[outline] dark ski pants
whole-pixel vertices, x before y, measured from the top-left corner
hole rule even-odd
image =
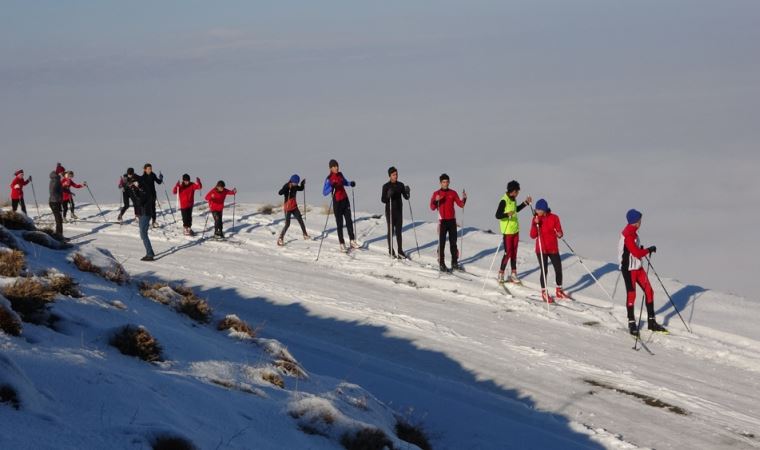
[[[189,208],[185,208],[180,210],[183,224],[183,227],[188,228],[192,227],[192,216],[193,208],[192,206]]]
[[[500,269],[501,273],[505,271],[507,263],[510,262],[512,272],[516,272],[517,266],[517,252],[519,241],[519,233],[514,234],[507,234],[503,235],[503,243],[505,252],[501,262]]]
[[[129,209],[130,205],[130,198],[128,193],[125,189],[122,193],[122,197],[123,205],[120,211],[119,217],[123,217],[124,213]]]
[[[396,252],[403,252],[402,239],[403,215],[402,211],[386,210],[387,238],[389,253],[392,251],[392,237],[395,233],[396,241]]]
[[[17,212],[18,207],[20,206],[23,213],[26,215],[27,213],[25,202],[23,198],[16,200],[12,200],[12,208],[13,212]]]
[[[285,223],[284,227],[281,233],[280,238],[284,238],[285,235],[290,226],[291,220],[291,216],[295,217],[299,224],[303,234],[306,235],[307,233],[303,219],[300,210],[297,208],[293,210],[286,212]]]
[[[55,220],[55,234],[59,236],[63,236],[63,224],[62,207],[61,202],[50,202],[49,205]]]
[[[146,256],[155,256],[150,240],[148,232],[149,231],[151,219],[149,215],[143,215],[139,217],[139,224],[140,236],[144,245],[146,252]]]
[[[157,200],[156,196],[152,195],[151,197],[150,195],[148,201],[152,206],[150,213],[150,216],[153,223],[155,224],[157,220],[157,207],[156,209]]]
[[[452,267],[456,266],[458,262],[457,231],[456,219],[447,219],[445,220],[441,220],[439,224],[439,247],[438,252],[439,260],[439,264],[443,265],[445,257],[444,256],[446,240],[447,234],[449,242],[452,262],[451,261]]]
[[[550,262],[555,273],[555,281],[557,287],[561,287],[563,282],[562,266],[560,254],[556,253],[551,254],[543,254],[543,261],[541,261],[541,256],[537,253],[537,258],[539,262],[539,271],[542,266],[543,268],[543,272],[540,277],[540,284],[542,289],[544,289],[546,282],[545,280],[548,275],[548,266]]]
[[[63,218],[66,218],[67,214],[70,208],[73,217],[74,215],[74,208],[75,208],[73,199],[69,199],[71,200],[65,201],[63,202],[62,207],[62,212]]]
[[[213,211],[212,216],[214,220],[214,235],[220,237],[224,237],[223,230],[223,215],[221,211]]]
[[[348,198],[334,203],[334,213],[336,221],[338,238],[341,244],[345,244],[343,232],[343,226],[345,221],[350,241],[355,241],[354,229],[351,212],[350,204]]]

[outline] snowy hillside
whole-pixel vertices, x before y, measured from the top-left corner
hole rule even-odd
[[[135,223],[105,223],[94,206],[82,205],[78,214],[87,220],[64,226],[72,248],[53,250],[24,240],[22,230],[1,230],[4,243],[25,252],[26,272],[46,287],[63,274],[76,280],[81,296],[56,294],[41,314],[27,314],[20,336],[1,334],[0,377],[0,448],[33,449],[149,448],[162,438],[181,438],[202,449],[284,449],[361,448],[362,439],[397,449],[418,448],[405,440],[423,429],[434,449],[577,448],[760,448],[760,303],[668,279],[663,281],[693,332],[687,332],[654,278],[658,318],[671,329],[671,336],[643,334],[644,348],[636,352],[625,328],[624,289],[614,263],[585,261],[616,300],[613,305],[571,254],[563,255],[566,288],[578,301],[548,307],[534,300],[538,269],[530,242],[521,243],[519,270],[527,285],[508,296],[487,273],[500,237],[481,230],[466,228],[463,252],[464,274],[442,275],[435,270],[436,224],[420,221],[416,229],[422,255],[413,253],[415,239],[409,223],[403,237],[412,262],[390,261],[386,252],[384,219],[358,213],[358,238],[366,247],[349,255],[338,252],[332,217],[319,261],[315,261],[325,215],[315,208],[305,218],[312,240],[302,240],[296,226],[291,228],[284,249],[274,243],[284,220],[279,212],[260,212],[260,205],[238,205],[235,227],[226,212],[228,243],[184,237],[169,215],[165,227],[150,232],[158,260],[150,264],[138,261],[144,253]],[[121,354],[111,343],[124,326],[144,327],[162,348],[152,363]],[[225,318],[252,329],[218,330]],[[21,281],[5,275],[0,281],[3,292]],[[105,206],[105,221],[116,219],[116,205]],[[199,232],[205,219],[204,211],[196,209],[195,228]],[[82,272],[83,261],[90,261],[101,273]],[[6,311],[12,305],[4,296],[0,300]],[[209,313],[194,296],[208,301]],[[565,224],[567,235],[572,241],[572,224]]]

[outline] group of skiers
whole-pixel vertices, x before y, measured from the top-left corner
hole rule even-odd
[[[521,189],[519,182],[513,180],[508,183],[505,194],[500,198],[495,215],[499,223],[504,251],[497,279],[499,283],[522,283],[516,273],[520,226],[518,214],[528,206],[532,211],[530,236],[535,242],[535,248],[540,270],[541,299],[546,303],[572,299],[562,288],[563,278],[559,242],[564,236],[559,216],[553,213],[546,199],[539,199],[533,208],[533,199],[529,196],[519,203],[517,199]],[[620,266],[627,292],[627,313],[630,334],[639,335],[634,309],[637,285],[644,290],[648,316],[648,328],[653,331],[667,333],[666,329],[656,322],[653,302],[654,294],[641,260],[656,252],[656,246],[645,248],[639,244],[638,230],[641,225],[642,213],[632,208],[626,215],[627,224],[621,233],[618,249]],[[118,186],[122,190],[123,204],[118,217],[120,224],[131,203],[139,223],[140,234],[147,253],[141,261],[153,261],[155,256],[148,234],[151,223],[156,227],[156,184],[162,184],[164,179],[162,172],[156,175],[150,163],[144,165],[142,175],[137,175],[132,167],[120,178]],[[439,178],[440,188],[433,192],[429,204],[431,211],[438,211],[438,262],[440,271],[462,270],[457,240],[456,207],[465,208],[468,194],[462,190],[462,197],[450,187],[450,177],[444,173]],[[357,241],[347,188],[357,186],[343,174],[337,161],[329,160],[329,172],[325,179],[322,192],[324,196],[330,196],[330,208],[334,214],[339,244],[342,251],[350,251],[361,247]],[[403,200],[410,200],[410,187],[399,181],[397,168],[391,166],[388,170],[389,181],[381,187],[381,200],[385,208],[388,250],[390,257],[404,259],[408,257],[403,248]],[[66,171],[59,162],[50,176],[49,204],[56,222],[55,234],[63,239],[62,223],[69,209],[75,220],[72,188],[86,187],[88,183],[78,184],[73,181],[74,172]],[[310,239],[297,200],[297,193],[305,190],[306,180],[294,173],[278,192],[283,198],[284,226],[276,241],[281,247],[293,216],[298,221],[304,239]],[[189,174],[184,174],[172,190],[178,201],[185,235],[193,236],[192,216],[196,192],[203,187],[199,177],[193,183]],[[204,196],[214,221],[214,238],[224,239],[223,214],[226,197],[237,194],[237,189],[228,190],[221,180]],[[25,179],[23,170],[17,170],[10,186],[13,212],[20,208],[26,214],[23,187],[32,182],[31,176]],[[547,291],[548,264],[553,267],[555,278],[554,297]],[[445,248],[448,239],[451,258],[451,269],[445,265]],[[349,243],[347,247],[344,236],[344,227],[348,233]],[[505,276],[508,262],[511,274]]]

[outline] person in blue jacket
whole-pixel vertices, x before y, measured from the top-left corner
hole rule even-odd
[[[340,171],[338,162],[332,158],[329,163],[330,173],[325,180],[323,191],[324,196],[332,195],[333,209],[336,221],[337,229],[341,250],[345,251],[346,249],[343,232],[344,220],[350,241],[350,247],[354,249],[359,248],[359,244],[355,241],[355,236],[350,205],[345,187],[355,187],[356,183],[347,179]]]

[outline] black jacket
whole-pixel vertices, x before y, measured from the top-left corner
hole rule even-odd
[[[49,203],[62,203],[63,199],[63,189],[60,177],[55,171],[50,172],[49,195]]]
[[[290,187],[289,186],[290,183],[286,183],[277,194],[284,197],[285,201],[296,197],[298,191],[304,191],[305,184],[305,180],[301,181],[300,185],[294,185]]]
[[[139,177],[141,187],[145,190],[146,194],[153,198],[157,197],[155,184],[163,184],[163,176],[160,177],[155,174],[155,171],[150,174],[143,173],[143,175]]]
[[[141,177],[134,177],[124,188],[126,193],[128,194],[133,203],[136,216],[148,215],[151,214],[151,208],[155,208],[154,204],[145,190],[141,181],[140,182]]]
[[[401,212],[403,209],[402,197],[408,201],[410,197],[408,188],[401,182],[392,183],[389,181],[382,186],[381,200],[385,205],[385,211],[389,213],[391,202],[393,206],[394,213]]]

